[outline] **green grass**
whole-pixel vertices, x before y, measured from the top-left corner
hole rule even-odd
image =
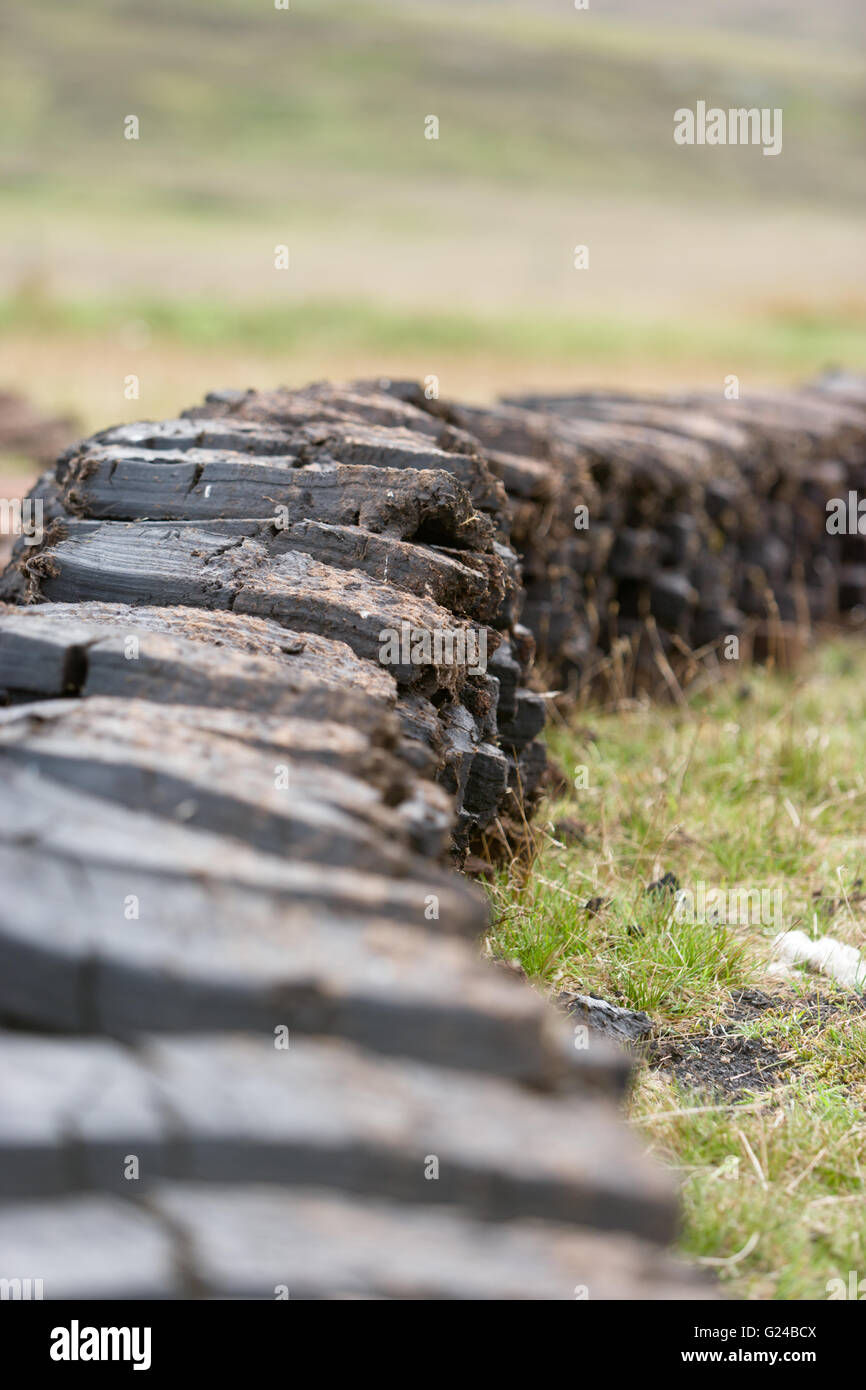
[[[639,321],[631,317],[600,318],[521,313],[482,314],[455,310],[436,311],[339,300],[286,300],[266,305],[206,299],[144,297],[60,299],[27,291],[0,299],[0,332],[77,339],[110,336],[132,321],[146,324],[153,340],[185,345],[192,349],[227,348],[275,354],[301,352],[304,348],[346,350],[382,359],[413,351],[461,357],[487,353],[504,362],[598,363],[601,367],[651,357],[655,363],[683,363],[696,358],[705,363],[737,362],[741,370],[806,374],[840,361],[851,369],[866,368],[866,337],[857,321],[844,314],[783,311],[742,319],[696,322],[691,318]]]
[[[683,887],[782,889],[782,928],[832,935],[862,950],[866,947],[866,855],[862,833],[866,802],[866,646],[840,641],[820,649],[797,678],[762,669],[748,671],[678,707],[643,705],[581,712],[579,728],[563,722],[550,733],[551,753],[570,780],[589,783],[544,807],[537,859],[528,874],[515,866],[491,887],[498,925],[490,945],[495,952],[519,960],[530,975],[557,990],[595,992],[615,1003],[649,1012],[661,1037],[696,1037],[729,1016],[732,990],[755,985],[773,994],[775,1005],[753,1022],[726,1024],[736,1034],[765,1037],[788,1062],[787,1083],[728,1105],[705,1093],[689,1094],[663,1074],[644,1067],[632,1098],[631,1117],[657,1155],[676,1167],[683,1177],[685,1224],[681,1245],[684,1255],[709,1262],[735,1297],[826,1298],[825,1282],[858,1269],[866,1278],[866,1196],[862,1155],[866,1121],[866,1014],[817,976],[776,983],[765,974],[777,925],[755,921],[721,925],[677,922],[668,901],[644,890],[665,871],[675,873]],[[802,1001],[815,990],[837,1003],[837,1013],[822,1022]],[[583,843],[566,846],[555,830],[565,817],[583,826]],[[738,1157],[735,1180],[719,1170]],[[595,913],[584,908],[592,897],[605,900]]]
[[[124,3],[117,0],[78,0],[73,18],[62,0],[13,0],[6,8],[5,59],[0,60],[0,128],[10,134],[20,165],[39,165],[68,186],[100,164],[111,177],[105,201],[142,174],[156,187],[172,188],[181,169],[202,188],[226,185],[225,166],[238,164],[239,186],[271,200],[292,196],[286,169],[321,168],[366,170],[373,179],[417,173],[419,162],[434,155],[439,176],[516,181],[525,187],[585,185],[695,191],[753,192],[802,197],[807,178],[810,196],[862,201],[863,60],[855,47],[709,33],[688,25],[617,23],[594,11],[588,16],[519,7],[294,1],[287,14],[260,0]],[[770,174],[767,161],[736,151],[723,160],[684,157],[671,140],[671,117],[684,96],[707,94],[722,107],[756,102],[786,108],[791,154]],[[119,138],[120,120],[130,111],[141,116],[143,138],[133,150]],[[443,135],[433,151],[419,136],[424,114],[438,113]]]
[[[684,1230],[680,1242],[682,1253],[716,1272],[728,1297],[791,1300],[828,1298],[828,1281],[840,1278],[847,1284],[850,1270],[866,1278],[866,1198],[863,1163],[866,1110],[863,1103],[861,1057],[860,1085],[843,1082],[838,1086],[813,1079],[775,1091],[758,1102],[700,1112],[703,1097],[674,1093],[671,1088],[644,1085],[633,1105],[635,1121],[651,1141],[654,1154],[677,1168],[682,1180]]]

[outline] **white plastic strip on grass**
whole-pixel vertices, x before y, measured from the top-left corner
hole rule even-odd
[[[779,934],[773,942],[773,959],[769,973],[785,975],[796,965],[806,965],[809,969],[827,976],[844,988],[858,990],[866,989],[866,963],[857,949],[826,935],[813,940],[802,931],[794,930]]]

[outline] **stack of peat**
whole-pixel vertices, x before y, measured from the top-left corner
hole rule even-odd
[[[382,397],[392,419],[365,418],[361,398],[320,388],[309,393],[223,394],[183,419],[110,429],[68,451],[38,489],[50,525],[40,546],[19,547],[17,568],[0,587],[0,597],[16,602],[93,603],[228,611],[345,644],[391,688],[403,755],[421,772],[432,770],[458,806],[458,847],[501,815],[516,818],[533,799],[544,767],[544,701],[525,686],[535,647],[528,631],[517,623],[521,573],[509,544],[506,495],[469,438],[432,422],[427,414]]]
[[[501,489],[468,439],[384,397],[402,421],[364,422],[322,390],[305,404],[248,398],[240,419],[219,399],[199,418],[114,429],[72,451],[37,488],[46,527],[41,546],[21,543],[5,577],[0,627],[0,860],[4,876],[0,929],[0,1278],[40,1281],[44,1298],[681,1298],[708,1292],[662,1252],[677,1222],[673,1186],[643,1156],[618,1114],[629,1065],[598,1038],[578,1050],[569,1024],[520,980],[477,955],[488,917],[480,892],[446,865],[450,837],[465,838],[536,776],[540,702],[524,690],[532,642],[516,621],[518,576]],[[492,654],[486,670],[431,658],[381,663],[380,631],[483,624]]]
[[[802,391],[739,398],[533,397],[483,410],[430,399],[415,385],[387,382],[215,395],[176,421],[115,427],[68,451],[31,495],[43,508],[43,534],[20,539],[0,587],[0,858],[6,877],[0,916],[0,1278],[42,1277],[46,1297],[538,1298],[699,1296],[707,1291],[662,1254],[677,1214],[669,1183],[643,1159],[617,1114],[629,1066],[600,1039],[576,1051],[569,1025],[517,978],[478,957],[487,914],[476,888],[448,867],[449,852],[481,844],[485,831],[530,811],[543,768],[544,699],[530,689],[534,645],[563,682],[590,689],[622,642],[630,647],[634,685],[676,684],[676,662],[749,634],[758,653],[780,633],[859,614],[866,604],[866,567],[856,499],[866,486],[866,386],[837,376]],[[833,498],[847,503],[848,525],[827,527]]]
[[[536,637],[539,657],[554,669],[557,680],[586,689],[610,669],[610,653],[628,647],[633,687],[655,688],[674,681],[674,670],[697,669],[693,653],[719,653],[729,637],[748,638],[747,654],[792,660],[810,626],[859,618],[866,600],[866,551],[862,534],[838,535],[828,523],[828,505],[866,484],[866,393],[861,379],[828,377],[808,390],[753,394],[729,400],[718,394],[642,397],[595,393],[555,397],[529,395],[484,410],[431,399],[411,383],[378,383],[380,387],[471,433],[480,443],[491,470],[507,488],[512,516],[511,541],[521,558],[526,596],[522,619]]]

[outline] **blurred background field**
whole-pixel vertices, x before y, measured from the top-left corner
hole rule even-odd
[[[270,385],[357,374],[438,375],[442,393],[484,398],[517,386],[718,384],[735,372],[743,385],[802,378],[833,362],[866,369],[863,211],[866,200],[866,59],[863,0],[658,0],[592,0],[589,11],[575,11],[573,0],[293,1],[285,12],[268,0],[6,0],[0,25],[0,231],[6,251],[0,271],[0,385],[20,388],[46,409],[74,411],[86,431],[116,420],[171,414],[215,386]],[[783,108],[784,148],[776,159],[754,147],[684,148],[673,144],[673,112],[702,98],[711,105]],[[573,269],[576,244],[589,246],[589,270]],[[140,140],[123,139],[124,117],[140,120]],[[124,379],[140,377],[140,400],[124,399]],[[274,269],[276,245],[289,246],[290,269]],[[426,115],[441,122],[438,142],[423,138]]]

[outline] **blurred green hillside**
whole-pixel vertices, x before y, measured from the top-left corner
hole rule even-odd
[[[0,27],[0,229],[7,252],[0,272],[1,380],[31,380],[36,395],[102,418],[174,409],[201,380],[270,381],[352,370],[439,372],[448,388],[484,392],[519,381],[715,380],[731,370],[764,378],[806,374],[834,358],[865,367],[862,216],[866,192],[866,54],[855,40],[862,13],[850,0],[827,3],[811,32],[810,7],[793,3],[787,24],[772,0],[732,9],[714,0],[662,0],[651,8],[622,0],[576,12],[570,0],[519,5],[475,0],[368,4],[297,0],[284,12],[267,0],[75,0],[6,0]],[[682,148],[672,142],[673,111],[702,99],[719,106],[782,107],[784,152],[766,159],[758,148]],[[147,406],[124,401],[117,382],[139,368]],[[274,269],[274,246],[290,247],[290,270]],[[576,244],[590,247],[590,269],[574,270]],[[140,140],[123,139],[124,117],[139,117]],[[427,115],[440,119],[439,140],[423,138]]]

